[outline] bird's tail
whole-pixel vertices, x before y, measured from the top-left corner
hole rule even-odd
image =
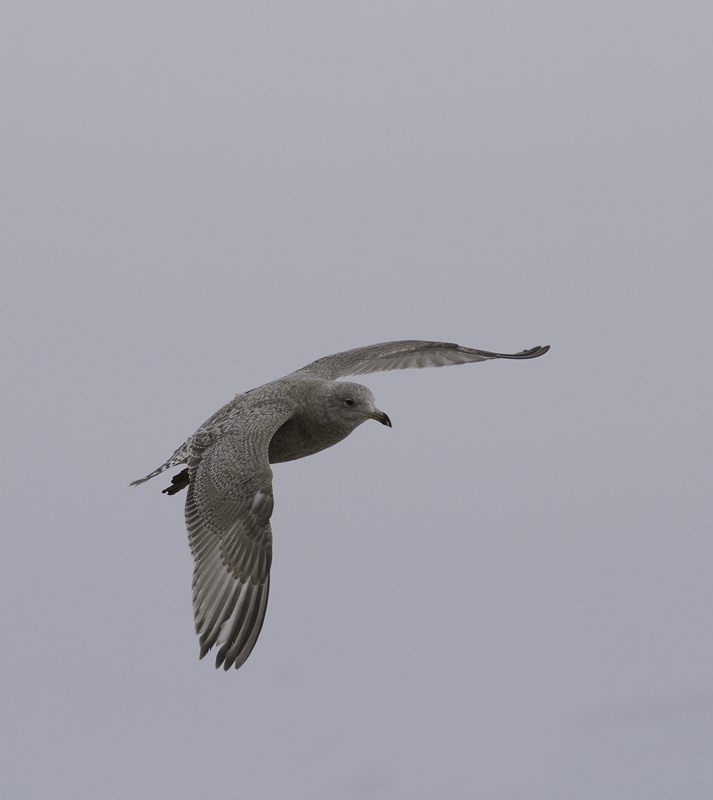
[[[130,483],[130,486],[137,486],[164,472],[164,471],[180,464],[186,463],[188,458],[187,443],[183,443],[166,462],[148,475]]]

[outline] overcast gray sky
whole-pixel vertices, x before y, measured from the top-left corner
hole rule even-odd
[[[704,2],[221,2],[68,2],[6,3],[0,22],[2,77],[2,451],[2,796],[16,800],[192,800],[196,798],[433,800],[708,800],[713,794],[713,696],[711,495],[711,7]],[[161,495],[166,479],[129,490],[128,483],[159,465],[201,422],[234,395],[338,350],[400,338],[438,339],[504,352],[550,343],[543,359],[364,376],[394,429],[367,423],[335,449],[275,468],[274,556],[270,604],[260,641],[244,668],[226,673],[197,658],[190,591],[192,567],[183,520],[183,498]]]

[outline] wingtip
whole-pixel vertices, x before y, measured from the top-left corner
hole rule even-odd
[[[487,358],[502,358],[518,360],[531,359],[544,355],[550,348],[549,344],[544,346],[538,346],[515,353],[500,353],[478,350],[471,351]]]
[[[518,355],[519,358],[534,358],[539,357],[543,355],[549,351],[551,345],[546,345],[544,346],[537,346],[527,350],[521,352]]]

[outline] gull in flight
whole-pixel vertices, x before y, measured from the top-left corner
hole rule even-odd
[[[391,428],[390,418],[376,407],[371,390],[360,384],[335,380],[342,377],[396,369],[450,366],[495,359],[533,359],[546,353],[550,346],[540,346],[514,354],[502,354],[440,342],[405,340],[362,347],[321,358],[284,377],[237,396],[208,419],[162,466],[130,485],[138,485],[175,466],[186,464],[186,468],[174,476],[165,494],[172,495],[187,487],[185,515],[191,551],[194,559],[193,608],[202,659],[215,644],[218,648],[216,666],[240,668],[251,653],[261,630],[267,606],[272,549],[271,518],[273,503],[271,464],[303,458],[338,443],[369,418]]]

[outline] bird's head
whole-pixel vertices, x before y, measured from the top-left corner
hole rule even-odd
[[[389,417],[375,406],[375,400],[371,391],[366,387],[360,384],[347,382],[334,382],[329,385],[326,397],[326,410],[329,417],[334,421],[354,428],[361,424],[369,419],[374,419],[387,426],[392,427]]]

